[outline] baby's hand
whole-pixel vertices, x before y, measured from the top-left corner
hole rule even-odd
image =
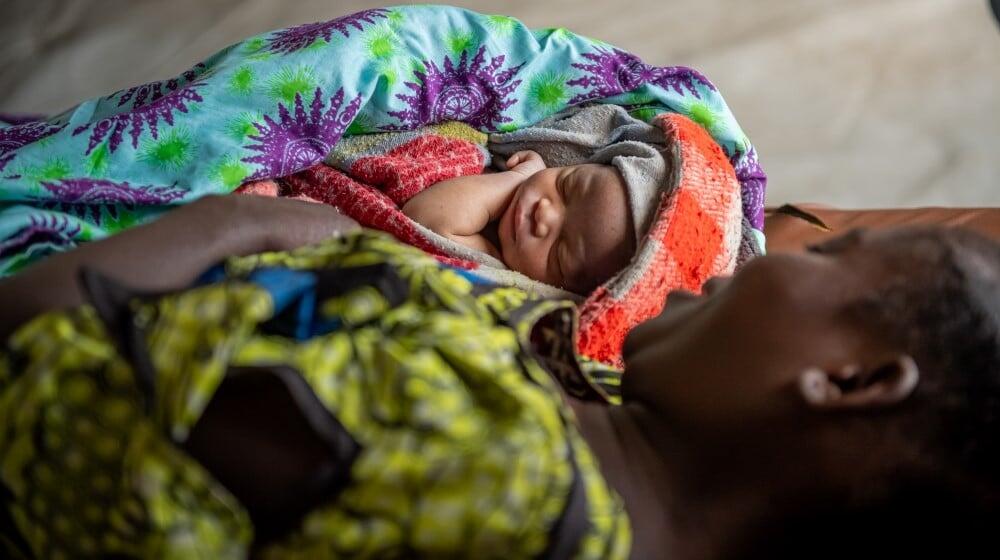
[[[522,175],[526,178],[546,168],[546,166],[540,155],[533,151],[529,150],[524,150],[514,154],[507,160],[506,165],[508,170]]]

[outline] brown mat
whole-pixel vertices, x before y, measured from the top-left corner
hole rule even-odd
[[[806,246],[841,234],[855,228],[876,229],[904,225],[939,225],[947,227],[964,227],[1000,241],[1000,208],[948,208],[936,207],[907,209],[845,210],[814,204],[799,204],[778,209],[769,209],[765,225],[768,252],[801,251]],[[812,223],[808,215],[818,218],[819,223]],[[825,224],[827,230],[818,224]]]

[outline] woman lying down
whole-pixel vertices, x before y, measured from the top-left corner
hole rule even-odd
[[[664,311],[628,335],[620,406],[607,403],[597,381],[580,370],[572,345],[575,305],[481,282],[380,233],[362,230],[328,206],[254,196],[201,199],[153,223],[49,259],[0,284],[6,345],[0,359],[0,541],[4,557],[235,557],[699,558],[869,556],[993,546],[1000,467],[996,419],[1000,359],[1000,246],[968,232],[915,229],[850,234],[801,254],[776,254],[752,260],[732,278],[711,280],[701,296],[673,291]]]

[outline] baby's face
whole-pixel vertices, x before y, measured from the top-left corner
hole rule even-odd
[[[537,280],[580,294],[587,294],[627,265],[634,251],[634,239],[625,183],[615,168],[605,165],[585,164],[568,167],[547,168],[532,175],[521,184],[500,220],[498,230],[502,256],[507,266]]]

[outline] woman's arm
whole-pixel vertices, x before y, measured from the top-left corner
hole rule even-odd
[[[103,272],[131,288],[144,291],[159,291],[179,288],[191,282],[206,269],[226,257],[275,250],[285,250],[311,243],[358,228],[358,224],[329,206],[290,200],[241,195],[221,197],[207,197],[176,209],[154,222],[49,258],[12,277],[0,281],[0,340],[4,340],[17,326],[45,311],[79,305],[82,301],[77,279],[80,268],[86,266]]]

